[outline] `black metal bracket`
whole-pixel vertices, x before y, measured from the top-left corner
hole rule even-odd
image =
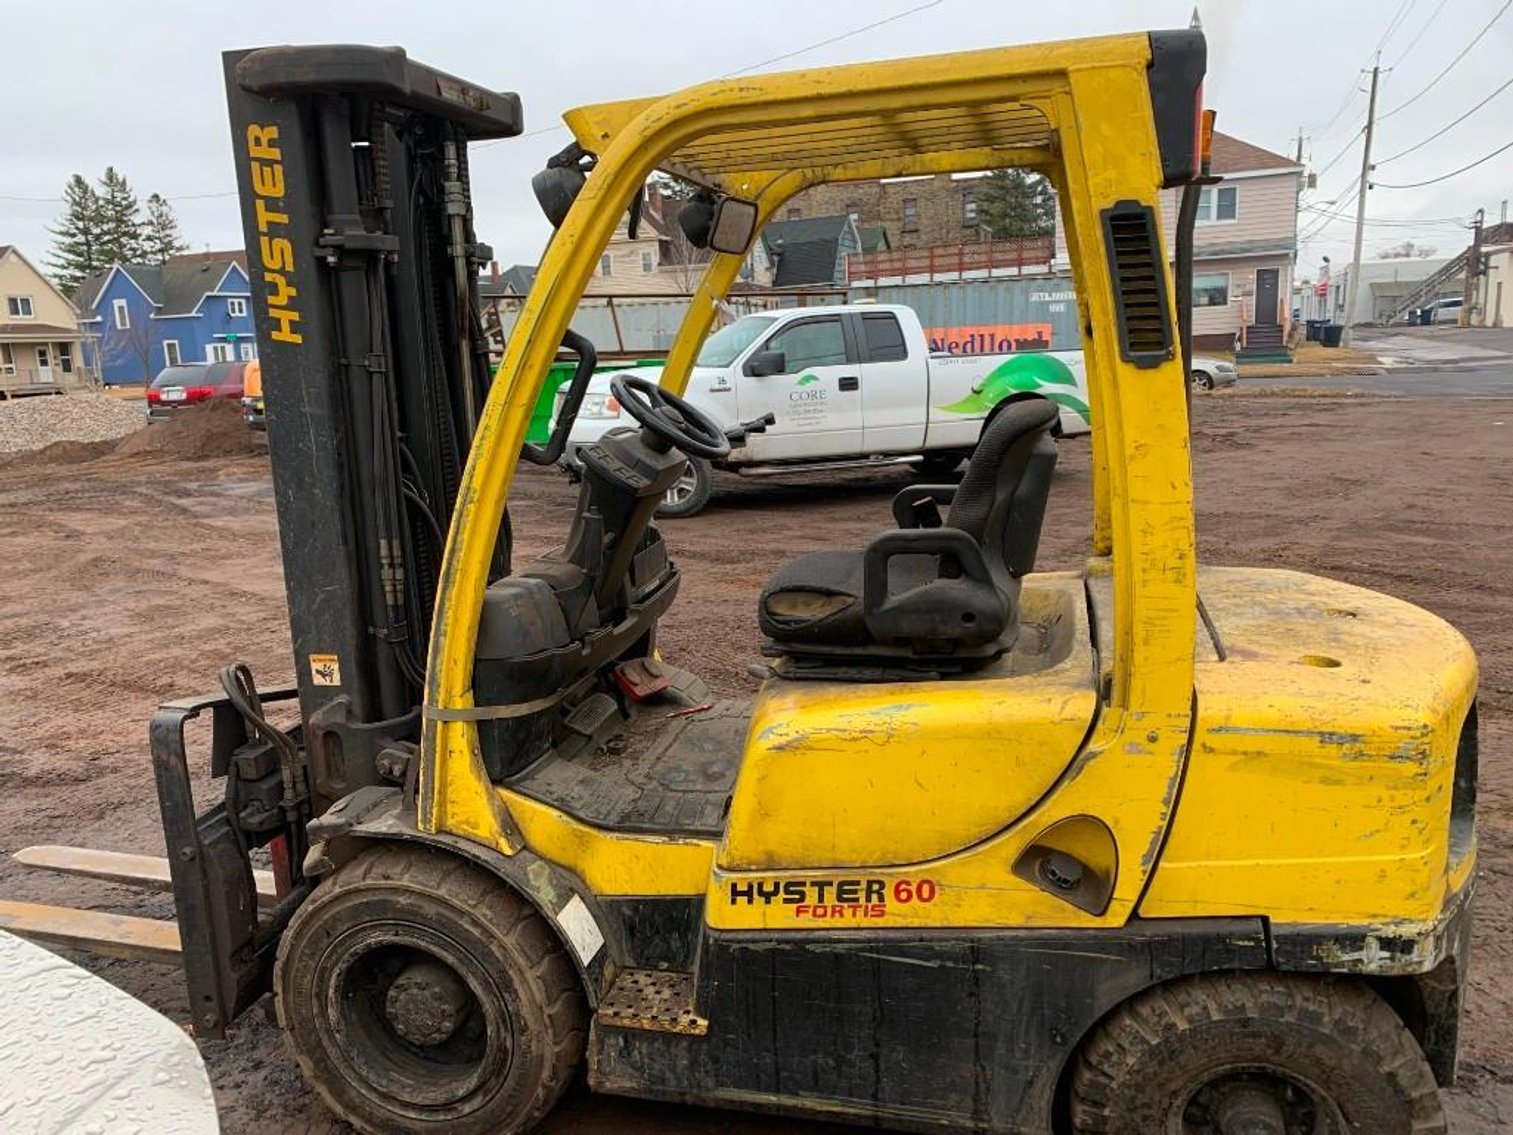
[[[208,710],[212,713],[211,775],[224,777],[230,769],[232,752],[247,740],[241,716],[226,696],[218,694],[173,701],[161,706],[150,722],[150,744],[171,876],[193,1027],[198,1037],[222,1038],[227,1025],[269,991],[277,942],[293,912],[309,893],[309,884],[297,885],[259,918],[257,891],[245,839],[233,825],[223,802],[218,802],[202,814],[196,814],[185,737],[186,724]],[[290,686],[261,693],[264,704],[295,698],[298,690]]]

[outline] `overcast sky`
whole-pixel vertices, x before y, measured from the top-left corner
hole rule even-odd
[[[109,163],[127,175],[142,199],[155,190],[171,198],[193,247],[241,245],[219,55],[223,49],[283,42],[366,42],[403,45],[414,58],[480,84],[521,93],[528,131],[554,126],[573,104],[667,92],[841,36],[766,69],[785,69],[1188,24],[1192,0],[1081,0],[1077,3],[1027,3],[1022,0],[856,0],[770,0],[757,4],[492,0],[488,4],[372,0],[349,5],[312,0],[273,5],[162,0],[126,5],[0,0],[6,62],[0,69],[0,243],[15,243],[39,265],[47,253],[62,184],[75,171],[93,178]],[[1504,17],[1422,97],[1392,114],[1434,79],[1509,0],[1205,0],[1200,6],[1211,46],[1207,103],[1218,110],[1220,128],[1258,145],[1292,154],[1300,126],[1320,187],[1306,198],[1301,220],[1300,276],[1312,276],[1322,255],[1348,259],[1366,99],[1358,75],[1379,47],[1384,68],[1376,152],[1379,161],[1430,138],[1428,144],[1377,169],[1378,182],[1401,184],[1439,177],[1513,140],[1513,90],[1505,91],[1453,129],[1446,126],[1510,79],[1513,13]],[[1502,200],[1513,195],[1513,150],[1432,187],[1372,190],[1368,200],[1367,254],[1408,239],[1452,253],[1467,242],[1462,226],[1479,206],[1496,222]],[[529,190],[529,177],[568,137],[561,128],[488,147],[475,153],[473,186],[479,233],[503,262],[536,262],[549,234]]]

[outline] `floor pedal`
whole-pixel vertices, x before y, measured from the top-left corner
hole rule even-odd
[[[594,693],[578,704],[564,720],[564,725],[573,732],[588,738],[594,737],[619,711],[615,698],[603,693]]]
[[[708,1032],[708,1021],[694,1012],[694,974],[682,971],[626,970],[620,974],[607,994],[601,999],[596,1015],[598,1023],[605,1026],[702,1036]]]

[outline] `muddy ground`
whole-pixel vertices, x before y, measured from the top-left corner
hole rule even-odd
[[[219,665],[245,659],[266,685],[290,676],[280,564],[266,460],[258,456],[191,461],[138,453],[86,463],[0,467],[0,894],[167,917],[171,902],[106,885],[27,875],[7,862],[8,852],[33,842],[66,843],[162,853],[144,736],[158,699],[213,689]],[[1513,1129],[1513,723],[1513,400],[1200,398],[1195,436],[1201,556],[1208,562],[1292,566],[1370,586],[1424,605],[1459,625],[1480,652],[1482,667],[1481,880],[1460,1086],[1447,1097],[1460,1135]],[[685,570],[684,594],[664,624],[662,647],[672,660],[700,671],[725,693],[751,692],[745,666],[758,658],[754,599],[768,573],[796,553],[834,544],[858,545],[887,522],[889,498],[909,480],[903,475],[725,483],[708,513],[664,528]],[[228,1135],[344,1132],[306,1091],[272,1026],[254,1012],[224,1041],[203,1045]],[[580,1090],[541,1128],[547,1132],[790,1132],[807,1135],[840,1129],[590,1098]],[[1040,556],[1042,567],[1076,567],[1086,549],[1089,482],[1086,440],[1064,443]],[[532,470],[521,478],[513,516],[522,552],[542,548],[565,532],[573,493],[556,473]],[[185,1019],[179,975],[142,964],[89,960],[92,969],[177,1019]]]

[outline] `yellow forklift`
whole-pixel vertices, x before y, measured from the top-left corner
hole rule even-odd
[[[1446,1130],[1436,1088],[1454,1079],[1475,862],[1476,659],[1461,635],[1432,615],[1384,595],[1296,572],[1197,565],[1186,397],[1192,221],[1203,172],[1202,33],[1166,31],[740,78],[567,113],[572,140],[533,181],[556,231],[492,382],[474,284],[489,251],[473,235],[467,144],[521,133],[518,101],[409,61],[399,49],[300,46],[229,53],[226,74],[257,318],[298,685],[260,692],[243,666],[227,668],[219,694],[163,706],[151,734],[168,850],[166,865],[50,848],[21,853],[35,865],[173,887],[178,926],[5,904],[0,919],[44,940],[181,961],[197,1034],[212,1037],[271,990],[296,1060],[332,1110],[367,1134],[509,1135],[540,1121],[581,1069],[595,1091],[914,1130],[1139,1135],[1425,1135]],[[721,700],[656,644],[682,570],[652,515],[689,456],[718,459],[762,422],[725,432],[681,397],[710,324],[762,225],[807,185],[1003,168],[1035,169],[1056,185],[1075,281],[1094,421],[1092,552],[1080,572],[1033,571],[1055,461],[1054,406],[1032,399],[992,408],[961,482],[902,491],[870,544],[797,557],[755,595],[768,671],[753,700]],[[709,259],[659,384],[619,375],[613,394],[639,428],[616,429],[582,452],[583,484],[554,551],[516,563],[506,507],[518,464],[556,461],[597,360],[569,323],[618,223],[656,170],[696,187],[677,222]],[[543,379],[563,348],[578,364],[547,444],[525,440]],[[197,815],[184,731],[198,715],[211,717],[209,769],[225,796]],[[1181,187],[1175,274],[1169,269],[1158,192]],[[845,341],[865,377],[872,325],[846,316]],[[761,372],[783,379],[782,351],[764,349]]]

